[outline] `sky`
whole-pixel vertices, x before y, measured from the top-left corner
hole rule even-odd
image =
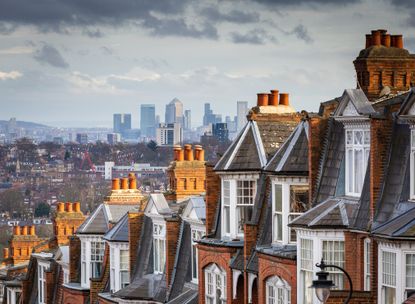
[[[413,53],[415,46],[415,7],[412,0],[209,0],[201,1],[179,0],[0,0],[0,120],[15,117],[19,120],[32,121],[57,126],[111,127],[113,113],[133,113],[133,127],[139,128],[139,105],[145,103],[156,104],[156,112],[164,119],[165,104],[176,97],[182,101],[185,109],[192,109],[193,126],[201,125],[204,102],[210,102],[214,112],[232,116],[236,114],[236,100],[247,100],[252,107],[256,102],[256,94],[274,89],[289,93],[291,105],[297,110],[318,111],[319,103],[342,94],[344,88],[355,88],[354,60],[365,43],[365,34],[375,29],[386,29],[392,34],[403,34],[405,47]]]

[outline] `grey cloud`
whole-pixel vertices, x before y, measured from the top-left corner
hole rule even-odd
[[[90,30],[92,29],[84,29],[82,33],[87,36],[91,38],[100,38],[104,37],[104,34],[99,30],[101,29]]]
[[[295,6],[305,4],[309,4],[314,5],[312,4],[331,5],[336,5],[343,6],[347,5],[361,2],[361,0],[249,0],[251,1],[266,5],[271,7],[280,6]]]
[[[255,12],[246,12],[239,10],[232,10],[228,12],[220,12],[219,8],[215,7],[206,7],[200,10],[200,14],[205,17],[209,20],[213,22],[223,22],[223,21],[227,22],[243,24],[244,23],[250,23],[259,22],[260,18],[259,14]]]
[[[312,43],[313,41],[313,40],[309,34],[307,28],[305,28],[305,26],[301,24],[300,24],[294,28],[292,32],[297,38],[302,40],[306,42],[307,43]]]
[[[112,49],[112,48],[105,46],[103,46],[99,49],[101,49],[103,54],[107,55],[111,55],[115,52]]]
[[[276,43],[278,42],[276,38],[273,36],[267,33],[265,30],[261,29],[254,29],[244,34],[237,32],[232,32],[231,35],[231,41],[235,43],[240,43],[253,44],[262,45],[268,43],[266,42]]]
[[[17,26],[17,25],[4,22],[1,22],[0,25],[0,34],[7,35],[11,34],[12,33],[16,30]]]
[[[40,49],[36,50],[36,51],[33,56],[35,60],[42,64],[46,64],[54,67],[61,68],[67,68],[70,66],[69,65],[65,60],[57,49],[51,45],[44,43]]]
[[[405,9],[407,13],[409,13],[410,16],[405,20],[406,25],[413,27],[415,27],[415,10],[414,1],[412,0],[391,0],[391,4],[399,8]]]

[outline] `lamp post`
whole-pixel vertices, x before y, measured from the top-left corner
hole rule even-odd
[[[324,269],[328,268],[335,268],[341,271],[345,274],[348,279],[350,288],[348,296],[345,300],[343,304],[348,304],[352,296],[353,291],[353,287],[351,278],[349,274],[342,268],[338,266],[334,265],[328,265],[324,263],[324,259],[322,259],[320,264],[318,263],[315,265],[322,270],[316,273],[318,278],[317,280],[313,280],[313,284],[309,288],[314,288],[317,297],[321,302],[325,303],[329,297],[330,293],[330,289],[335,286],[331,280],[328,280],[329,273]]]

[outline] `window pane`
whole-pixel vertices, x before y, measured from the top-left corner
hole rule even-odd
[[[406,257],[406,288],[410,289],[414,289],[415,287],[415,254],[407,254]]]
[[[238,233],[243,233],[244,225],[246,221],[250,220],[252,213],[253,207],[251,206],[238,206],[237,208],[237,212],[238,220],[237,218],[238,229]]]
[[[364,167],[363,156],[363,150],[361,149],[357,149],[359,150],[355,150],[354,160],[355,178],[355,188],[353,192],[357,193],[361,193],[361,188],[363,184]]]
[[[308,208],[307,209],[309,198],[309,189],[307,185],[291,185],[290,188],[290,212],[293,213],[301,213],[306,212]]]
[[[323,241],[323,258],[327,264],[332,264],[344,268],[344,241]],[[330,274],[329,277],[333,282],[336,285],[336,289],[343,289],[344,285],[344,278],[343,274],[340,270],[333,268],[327,268],[327,270]]]
[[[275,201],[275,212],[282,212],[282,185],[280,184],[276,184],[275,187],[274,197]]]
[[[282,228],[283,230],[282,223],[282,214],[275,214],[274,218],[275,232],[275,240],[280,241],[282,241]]]
[[[347,178],[348,186],[348,192],[353,193],[353,176],[354,172],[353,167],[354,167],[353,162],[353,149],[348,149],[346,153],[347,171],[348,174]]]
[[[224,207],[224,221],[225,233],[230,233],[230,207]]]
[[[346,144],[350,145],[353,144],[353,131],[349,130],[347,130],[346,133]]]
[[[354,131],[354,144],[357,145],[362,145],[363,143],[363,131]]]

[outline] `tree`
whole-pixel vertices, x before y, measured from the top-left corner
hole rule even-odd
[[[10,189],[0,193],[0,211],[7,212],[11,215],[14,213],[18,215],[20,215],[25,212],[24,211],[25,207],[23,202],[24,198],[20,190],[14,189]]]
[[[157,143],[153,140],[151,140],[147,145],[147,146],[151,151],[156,152],[156,151],[158,148],[158,147]]]
[[[41,202],[41,203],[38,204],[35,210],[35,214],[34,212],[35,217],[45,217],[49,216],[50,210],[50,206],[46,203]]]

